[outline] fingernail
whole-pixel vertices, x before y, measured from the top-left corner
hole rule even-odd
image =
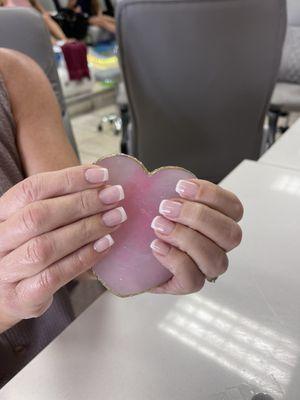
[[[108,180],[108,170],[105,168],[90,168],[85,171],[85,176],[87,181],[90,183],[94,184],[104,182]]]
[[[198,188],[198,187],[195,183],[188,181],[183,180],[179,180],[176,186],[176,191],[180,196],[191,199],[195,199],[197,194]]]
[[[98,240],[94,243],[94,249],[95,251],[100,253],[106,250],[114,244],[114,241],[112,237],[109,234]]]
[[[153,229],[163,234],[165,234],[167,235],[171,233],[175,227],[175,223],[172,222],[162,217],[158,216],[153,219],[151,226]]]
[[[155,239],[150,245],[150,246],[152,250],[160,255],[165,256],[168,254],[171,248],[171,246],[166,243],[163,242],[157,239]]]
[[[175,218],[179,217],[182,206],[182,204],[178,202],[168,200],[164,200],[160,203],[159,212],[162,214],[166,216],[171,218]]]
[[[102,215],[102,219],[105,225],[109,227],[112,227],[118,225],[127,220],[127,215],[123,207],[118,207],[118,208],[111,210]]]
[[[124,196],[124,191],[121,185],[117,185],[115,186],[110,187],[103,189],[104,190],[100,191],[99,196],[100,200],[105,204],[111,204],[119,201],[124,199],[125,195]]]

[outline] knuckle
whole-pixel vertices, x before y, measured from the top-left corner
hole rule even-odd
[[[81,210],[81,212],[89,212],[90,210],[90,199],[89,194],[87,191],[83,191],[83,192],[78,193],[79,199],[78,203],[79,203]]]
[[[56,275],[50,272],[52,271],[48,268],[44,270],[39,274],[39,278],[37,282],[37,291],[46,292],[47,292],[57,285],[58,281],[58,279]]]
[[[50,306],[53,300],[53,296],[48,294],[47,280],[48,278],[44,276],[41,281],[40,279],[33,284],[24,284],[24,281],[20,282],[15,289],[15,306],[22,310],[23,318],[26,319],[31,318],[35,318],[41,316]],[[45,294],[45,289],[47,291]]]
[[[217,186],[208,181],[204,180],[200,180],[199,182],[198,189],[198,196],[199,200],[204,199],[206,199],[214,197],[217,195]]]
[[[81,251],[79,251],[75,253],[73,257],[74,270],[76,270],[80,271],[84,269],[85,269],[86,263],[87,265],[87,261],[83,256],[83,255]]]
[[[202,180],[199,181],[197,197],[198,199],[202,199],[206,195],[207,191],[207,182],[208,181]]]
[[[36,201],[37,198],[38,200],[39,194],[39,179],[37,175],[36,176],[32,176],[25,179],[20,183],[20,189],[21,195],[24,199],[25,201],[30,203]]]
[[[73,187],[74,186],[73,183],[73,177],[72,172],[68,169],[67,168],[64,172],[65,187],[66,191],[70,191]]]
[[[26,231],[29,232],[35,233],[37,231],[44,219],[46,214],[44,208],[45,207],[40,204],[31,204],[24,209],[22,213],[22,223]]]
[[[54,250],[51,241],[44,236],[42,238],[41,236],[33,239],[28,243],[26,250],[26,258],[29,263],[38,264],[46,264]]]

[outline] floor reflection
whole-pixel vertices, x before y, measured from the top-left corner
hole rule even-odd
[[[283,396],[291,377],[291,373],[297,362],[299,354],[299,346],[292,339],[262,325],[214,302],[207,299],[201,294],[197,294],[180,299],[160,324],[159,328],[176,339],[216,362],[223,367],[236,373],[245,380],[272,395]]]

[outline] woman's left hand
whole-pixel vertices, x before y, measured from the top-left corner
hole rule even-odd
[[[176,191],[181,198],[162,201],[159,211],[161,215],[154,218],[152,226],[158,238],[153,241],[151,245],[154,255],[164,267],[170,270],[173,276],[168,282],[150,291],[153,293],[180,294],[186,294],[198,291],[203,287],[206,279],[214,280],[228,269],[228,258],[225,254],[240,244],[242,237],[242,230],[238,224],[243,214],[243,206],[237,197],[232,193],[210,182],[195,179],[187,181],[179,181],[176,187]]]

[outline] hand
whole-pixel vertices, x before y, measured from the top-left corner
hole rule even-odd
[[[198,291],[204,286],[205,279],[214,280],[228,269],[228,259],[226,253],[238,246],[242,238],[242,231],[237,222],[243,217],[243,206],[234,194],[209,182],[197,179],[188,181],[179,181],[176,188],[180,198],[162,201],[159,212],[163,216],[158,216],[152,221],[152,226],[158,238],[152,242],[151,246],[154,255],[164,267],[170,270],[173,276],[168,282],[161,286],[150,291],[153,293],[186,294]]]
[[[21,320],[40,316],[51,304],[55,292],[71,280],[88,270],[100,260],[113,243],[110,233],[116,230],[127,217],[123,207],[117,207],[119,202],[125,196],[121,186],[104,186],[108,178],[108,171],[95,165],[94,166],[82,166],[51,172],[34,175],[15,185],[0,198],[0,332],[7,329]]]

